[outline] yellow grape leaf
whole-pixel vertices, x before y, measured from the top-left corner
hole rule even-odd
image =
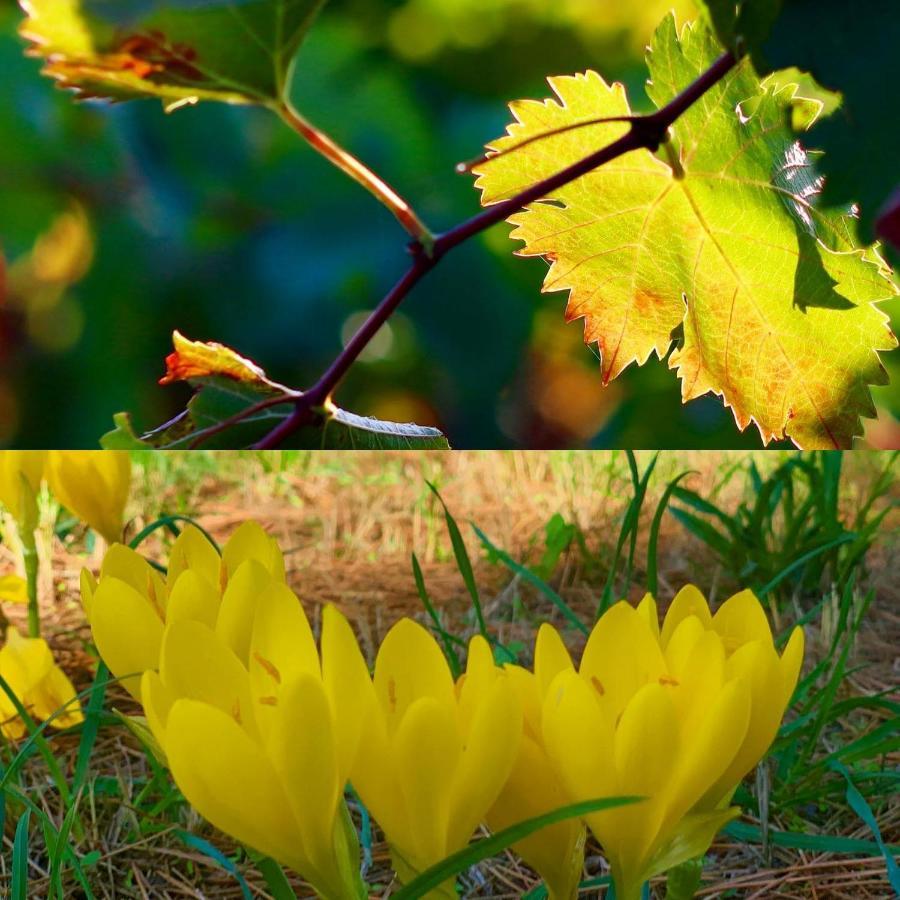
[[[267,103],[281,98],[294,55],[325,0],[19,0],[27,15],[20,33],[31,43],[31,53],[45,59],[45,73],[83,96],[123,100],[139,97],[159,97],[169,110],[208,98],[234,103]]]
[[[544,291],[569,291],[568,320],[585,319],[585,341],[599,345],[605,384],[633,363],[644,364],[653,352],[663,359],[677,338],[670,364],[681,377],[685,402],[712,391],[723,396],[741,430],[755,421],[764,442],[787,437],[805,448],[847,448],[861,431],[860,417],[875,414],[868,385],[887,383],[877,352],[897,346],[886,317],[874,304],[897,293],[888,269],[875,250],[856,246],[853,219],[816,208],[821,185],[808,154],[795,140],[788,122],[797,100],[794,87],[762,86],[746,60],[676,122],[667,152],[634,151],[564,187],[512,217],[513,237],[525,243],[520,255],[545,257],[551,264]],[[477,167],[484,205],[498,203],[625,134],[628,124],[606,122],[554,134]],[[556,98],[512,104],[516,121],[490,151],[508,150],[535,136],[591,120],[632,114],[623,88],[592,73],[549,79]],[[680,36],[671,15],[659,27],[648,55],[650,99],[661,108],[711,65],[721,51],[706,28],[687,26]]]

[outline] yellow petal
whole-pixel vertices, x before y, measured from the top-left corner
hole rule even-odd
[[[772,642],[772,633],[761,603],[750,590],[745,590],[726,600],[713,617],[712,625],[722,638],[726,648],[726,652],[730,654],[743,645],[755,641]]]
[[[249,657],[252,627],[258,601],[272,583],[271,575],[261,563],[255,560],[248,560],[240,565],[229,581],[223,595],[216,626],[216,632],[235,653],[242,662],[246,664]]]
[[[131,467],[130,456],[127,451],[51,451],[47,457],[46,474],[52,491],[61,504],[84,521],[111,543],[121,539],[125,506],[129,495]]]
[[[169,556],[167,583],[171,589],[183,572],[189,569],[206,579],[214,589],[219,590],[220,578],[221,557],[205,535],[193,525],[187,525],[172,546]]]
[[[336,884],[335,896],[340,896],[340,880],[333,842],[335,821],[345,785],[338,773],[337,753],[331,708],[320,679],[305,672],[286,685],[279,697],[272,728],[267,744],[269,755],[284,787],[286,796],[299,827],[305,855],[320,874]]]
[[[46,451],[3,451],[0,455],[0,501],[16,521],[21,521],[26,511],[23,507],[23,503],[32,502],[38,493],[45,468]]]
[[[784,713],[784,706],[779,702],[783,694],[783,685],[778,658],[770,642],[755,641],[740,647],[726,662],[726,677],[743,681],[750,691],[750,719],[745,739],[730,765],[709,792],[703,803],[705,809],[717,805],[723,798],[730,796],[736,786],[758,763],[767,751],[775,737]]]
[[[160,676],[165,685],[176,697],[198,700],[215,707],[229,715],[252,735],[256,735],[256,721],[250,694],[248,674],[234,653],[205,625],[192,621],[180,621],[167,626],[162,642],[160,657]],[[170,723],[166,731],[172,731]]]
[[[323,683],[334,713],[341,779],[346,780],[353,767],[360,744],[364,721],[375,701],[374,692],[367,665],[352,629],[346,619],[334,606],[329,605],[324,608],[321,641],[321,659]]]
[[[0,602],[7,602],[21,604],[27,604],[28,600],[27,589],[27,582],[22,578],[14,574],[10,574],[0,576]]]
[[[271,698],[277,698],[282,686],[297,679],[302,674],[310,674],[321,680],[321,667],[315,643],[306,615],[298,598],[286,585],[272,581],[258,602],[253,624],[248,663],[251,690],[261,727],[267,730],[272,709]]]
[[[682,621],[691,616],[696,617],[705,630],[711,627],[712,619],[707,600],[695,585],[686,585],[678,593],[673,600],[667,612],[660,637],[660,642],[663,648],[666,648],[675,630]]]
[[[165,686],[157,671],[149,670],[143,674],[141,681],[141,699],[149,729],[157,742],[164,751],[166,744],[166,728],[170,711],[172,707],[178,698],[177,694]]]
[[[283,582],[285,578],[285,573],[283,557],[276,541],[268,535],[259,523],[247,520],[238,528],[223,547],[222,559],[228,576],[233,576],[242,563],[249,559],[257,560],[276,580]]]
[[[192,806],[216,827],[243,843],[292,867],[302,874],[307,867],[298,827],[273,765],[261,749],[231,717],[217,708],[194,700],[180,699],[173,705],[168,718],[166,752],[173,778]]]
[[[132,587],[116,578],[103,578],[93,596],[91,626],[93,638],[101,657],[114,675],[122,679],[122,685],[139,700],[140,676],[145,670],[158,668],[163,624],[158,614],[147,600]]]
[[[391,628],[382,643],[376,659],[374,682],[376,697],[384,713],[388,734],[393,734],[410,705],[420,698],[433,697],[442,706],[455,709],[456,699],[454,683],[446,660],[436,641],[422,626],[410,619],[402,619]]]
[[[420,872],[447,856],[450,851],[447,842],[450,819],[450,804],[453,779],[462,756],[462,744],[452,703],[443,703],[431,696],[424,696],[412,703],[403,716],[394,739],[394,750],[399,771],[403,773],[400,784],[407,815],[406,827],[401,835],[387,835],[389,841],[408,864]],[[376,820],[379,813],[373,810]]]
[[[494,832],[560,808],[569,802],[550,760],[539,744],[530,737],[524,737],[521,743],[518,755],[509,779],[487,817],[487,822]],[[544,879],[553,900],[569,900],[575,895],[584,864],[585,829],[579,820],[568,820],[548,827],[513,845],[513,849]]]
[[[97,581],[91,572],[84,567],[80,574],[80,588],[82,604],[86,615],[89,621],[91,614],[91,603],[97,587]]]
[[[617,810],[615,844],[619,866],[626,877],[640,873],[650,847],[658,832],[664,811],[663,798],[674,774],[674,765],[681,751],[681,740],[674,702],[669,689],[657,683],[647,685],[637,692],[626,707],[616,730],[614,755],[620,794],[649,797],[645,803]]]
[[[460,719],[462,729],[467,730],[485,693],[500,675],[501,671],[496,665],[489,643],[482,635],[476,635],[471,640],[469,646],[466,671],[458,686]]]
[[[657,604],[655,599],[650,593],[646,593],[637,607],[637,611],[640,616],[645,619],[651,631],[659,642],[660,636],[660,629]]]
[[[507,663],[504,668],[511,685],[515,691],[523,711],[523,719],[524,731],[541,745],[543,741],[542,730],[542,714],[543,698],[539,690],[536,675],[521,667]]]
[[[710,705],[718,695],[725,680],[726,661],[724,647],[720,638],[716,632],[703,629],[697,618],[693,616],[683,620],[676,630],[666,650],[671,677],[663,682],[668,687],[677,711],[682,737],[690,737],[706,716]]]
[[[747,732],[750,714],[750,693],[743,679],[736,679],[722,686],[706,707],[706,715],[696,723],[694,728],[686,732],[682,744],[683,749],[669,783],[665,787],[665,814],[661,829],[664,839],[668,839],[667,832],[677,825],[690,809],[696,807],[728,768],[742,746]]]
[[[453,780],[447,849],[452,852],[465,846],[488,811],[494,804],[509,776],[517,756],[522,734],[522,711],[509,680],[501,676],[488,685],[473,710],[471,726],[465,736],[464,748],[458,769]]]
[[[786,647],[781,657],[779,665],[782,683],[782,691],[780,699],[781,708],[786,709],[796,688],[802,668],[805,644],[805,635],[801,626],[794,629]]]
[[[547,754],[557,768],[565,793],[574,802],[614,795],[618,786],[613,756],[614,733],[613,722],[600,709],[590,687],[573,672],[561,672],[553,682],[548,692],[543,711],[543,736]]]
[[[581,663],[580,674],[596,692],[602,704],[608,705],[613,718],[617,718],[631,698],[647,683],[654,683],[667,674],[666,666],[658,643],[646,621],[627,602],[620,602],[605,613],[595,626],[588,640]]]
[[[219,611],[220,599],[217,589],[205,577],[195,570],[186,570],[173,583],[166,610],[166,622],[169,624],[180,621],[199,621],[211,628],[215,627]]]
[[[574,669],[571,657],[558,631],[551,625],[544,623],[539,629],[535,644],[534,672],[542,698],[545,697],[551,683],[560,672]]]
[[[84,721],[81,706],[74,687],[70,679],[55,663],[27,699],[34,716],[42,720],[53,718],[50,724],[54,727],[62,729],[78,725]]]

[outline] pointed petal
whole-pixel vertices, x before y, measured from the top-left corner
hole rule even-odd
[[[255,560],[248,560],[241,565],[230,579],[223,595],[215,630],[222,639],[235,653],[243,663],[247,664],[249,658],[252,627],[258,601],[273,582],[270,574],[261,563]]]
[[[461,763],[454,779],[449,824],[448,850],[452,852],[466,844],[497,798],[508,778],[517,756],[522,734],[522,712],[514,691],[507,678],[501,676],[485,687],[474,710],[470,728],[465,736],[465,744]]]
[[[742,680],[750,690],[750,717],[747,732],[741,747],[731,763],[703,801],[705,808],[717,805],[724,798],[728,796],[744,777],[758,764],[774,740],[785,709],[779,702],[783,694],[783,684],[778,658],[770,642],[755,641],[740,647],[726,662],[726,678]]]
[[[267,743],[270,757],[284,787],[286,796],[300,829],[305,855],[320,874],[336,885],[336,896],[340,895],[340,880],[333,842],[336,818],[345,785],[338,772],[337,749],[331,708],[320,679],[308,673],[302,673],[286,684],[278,699],[272,726]]]
[[[221,558],[215,548],[199,529],[189,524],[184,529],[172,546],[169,557],[167,582],[171,590],[183,572],[191,570],[208,581],[211,586],[218,591],[220,583]]]
[[[141,681],[141,699],[148,726],[153,736],[161,748],[165,749],[166,743],[166,728],[170,711],[173,705],[178,698],[174,692],[167,688],[156,671],[148,670],[143,675]]]
[[[276,541],[269,536],[259,523],[249,520],[243,523],[228,540],[223,549],[222,559],[228,576],[232,577],[242,563],[249,559],[257,560],[276,581],[284,582],[285,578],[284,560]]]
[[[637,606],[637,611],[640,616],[645,619],[651,631],[658,641],[660,640],[660,629],[657,604],[655,598],[648,592]]]
[[[374,690],[368,668],[350,624],[336,607],[329,605],[324,608],[321,642],[321,662],[323,683],[334,713],[341,778],[345,781],[353,767],[359,749],[364,721],[375,701]]]
[[[780,660],[779,666],[781,674],[782,683],[781,708],[786,709],[796,688],[802,668],[805,645],[805,635],[801,626],[794,629]]]
[[[772,635],[768,620],[760,602],[750,590],[745,590],[726,600],[713,617],[712,627],[721,635],[727,651],[730,654],[743,645],[755,641],[761,641],[772,644]]]
[[[253,736],[256,732],[255,712],[251,699],[248,674],[234,653],[205,625],[192,621],[180,621],[167,626],[163,639],[160,656],[160,676],[166,687],[177,697],[198,700],[222,710]],[[166,732],[172,731],[170,722]]]
[[[573,670],[574,666],[570,655],[558,631],[551,625],[545,623],[540,626],[535,643],[534,666],[534,673],[543,699],[550,685],[558,674],[565,670]]]
[[[163,623],[146,598],[129,585],[115,578],[103,578],[93,596],[91,627],[94,641],[102,658],[113,674],[123,679],[122,685],[139,700],[140,676],[145,670],[158,668],[163,631]]]
[[[607,611],[598,622],[588,640],[581,663],[580,674],[596,691],[602,704],[608,705],[613,718],[617,718],[633,696],[647,683],[654,682],[668,673],[659,645],[645,619],[626,602],[620,602]]]
[[[391,628],[383,641],[376,660],[374,679],[376,697],[384,715],[389,734],[393,733],[409,707],[420,697],[433,697],[440,705],[454,708],[456,704],[455,688],[448,664],[437,642],[422,626],[410,619],[402,619]]]
[[[675,630],[684,619],[692,616],[696,617],[705,629],[711,627],[712,619],[707,600],[695,585],[686,585],[678,593],[673,600],[667,612],[660,637],[661,647],[666,648]]]
[[[537,741],[526,736],[521,743],[519,753],[508,781],[486,819],[489,826],[495,832],[562,807],[569,802],[552,763]],[[566,900],[575,896],[584,863],[585,828],[579,820],[568,820],[545,828],[525,839],[514,844],[513,848],[546,882],[551,897]]]
[[[166,608],[166,618],[167,624],[180,621],[196,621],[201,622],[210,628],[214,628],[218,617],[220,598],[218,591],[208,579],[195,570],[191,569],[185,571],[174,581]]]
[[[403,775],[400,783],[408,817],[404,834],[387,836],[408,863],[419,872],[441,860],[453,849],[448,846],[452,784],[462,756],[462,743],[452,706],[427,696],[412,702],[400,723],[394,741],[398,769]]]
[[[623,794],[648,797],[647,802],[618,810],[615,842],[618,849],[618,864],[626,875],[640,873],[646,861],[646,855],[657,836],[664,812],[664,796],[672,781],[675,763],[681,752],[681,741],[675,707],[670,689],[657,683],[647,685],[635,694],[624,710],[616,731],[614,752],[619,791]]]
[[[193,700],[181,699],[174,704],[169,715],[166,752],[174,779],[192,806],[216,827],[255,849],[293,867],[302,874],[308,865],[302,850],[301,837],[282,786],[271,763],[261,749],[231,717],[215,707]]]

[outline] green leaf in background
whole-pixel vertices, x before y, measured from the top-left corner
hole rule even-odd
[[[733,48],[741,39],[761,74],[791,66],[810,73],[822,87],[842,93],[842,107],[817,123],[810,137],[810,144],[827,152],[821,166],[826,179],[823,203],[830,206],[860,204],[860,236],[870,242],[875,236],[875,220],[893,192],[900,187],[900,156],[900,93],[897,89],[897,49],[900,44],[900,18],[895,0],[860,0],[851,4],[837,0],[764,0],[736,3],[723,0],[704,0],[703,4],[722,41]],[[893,242],[900,249],[900,237]]]
[[[138,435],[128,413],[114,416],[115,429],[103,436],[100,443],[104,449],[188,449],[195,441],[208,435],[202,446],[207,449],[232,449],[255,444],[290,416],[294,410],[293,397],[289,389],[273,381],[255,364],[222,345],[189,341],[176,332],[174,338],[175,352],[167,358],[168,371],[161,384],[186,381],[197,390],[184,412],[172,421],[147,434]],[[297,431],[284,446],[290,449],[376,450],[449,449],[449,443],[439,430],[419,425],[387,422],[350,413],[330,404],[318,411],[318,422]],[[285,402],[256,412],[226,431],[216,432],[220,425],[261,402],[276,400],[283,395]]]
[[[877,353],[897,346],[886,316],[873,304],[897,293],[888,268],[874,250],[856,246],[852,219],[817,207],[821,183],[789,126],[796,102],[794,86],[762,86],[746,60],[675,123],[667,153],[633,152],[565,187],[513,217],[513,237],[526,243],[521,255],[543,256],[552,263],[544,291],[569,290],[568,320],[585,319],[585,342],[599,344],[604,384],[635,362],[643,365],[653,352],[663,359],[680,329],[679,346],[669,362],[679,373],[685,402],[711,392],[721,395],[741,430],[755,422],[764,441],[788,437],[802,448],[849,448],[862,429],[860,417],[875,415],[868,385],[887,382]],[[627,125],[605,122],[555,134],[478,167],[484,204],[494,204],[622,136]],[[608,86],[598,74],[550,79],[558,99],[512,104],[517,121],[490,150],[506,150],[534,136],[603,117],[627,116],[631,113],[622,85]],[[721,50],[707,28],[687,26],[680,36],[671,15],[658,28],[649,53],[649,96],[660,108],[710,66]]]
[[[265,103],[281,100],[293,58],[324,0],[20,0],[27,14],[20,33],[31,42],[33,54],[46,59],[45,73],[82,96],[122,100],[140,97],[160,97],[168,109],[210,98],[233,103]]]

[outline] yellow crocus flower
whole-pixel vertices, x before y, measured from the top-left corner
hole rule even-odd
[[[49,647],[44,639],[23,637],[15,628],[9,628],[6,643],[0,650],[0,674],[32,717],[38,720],[46,720],[58,713],[51,723],[52,727],[65,728],[80,724],[83,720],[81,708],[70,680],[56,664]],[[0,730],[5,738],[17,739],[25,735],[26,727],[6,691],[0,691]]]
[[[700,591],[689,585],[676,596],[660,632],[654,598],[647,596],[637,610],[621,602],[599,619],[587,643],[579,671],[563,670],[552,680],[543,709],[543,739],[571,800],[631,794],[648,798],[637,805],[586,816],[587,823],[605,850],[621,900],[635,900],[645,880],[686,860],[704,854],[719,829],[739,811],[727,806],[738,783],[759,761],[770,746],[799,677],[804,645],[802,629],[796,628],[782,656],[778,656],[762,605],[749,590],[728,599],[713,617]]]
[[[180,620],[167,624],[162,638],[159,672],[146,671],[142,680],[142,696],[148,723],[164,752],[174,779],[190,803],[212,824],[246,844],[290,866],[307,879],[321,897],[337,900],[366,896],[359,875],[358,842],[343,799],[348,775],[358,750],[369,673],[350,626],[334,607],[324,610],[321,659],[300,601],[286,586],[270,579],[266,590],[246,602],[253,608],[248,660],[242,660],[223,636],[202,621]]]
[[[570,802],[556,769],[546,750],[543,734],[543,708],[548,688],[558,673],[574,670],[569,654],[556,630],[544,624],[539,631],[535,645],[534,673],[513,664],[505,667],[519,695],[524,714],[524,727],[520,749],[508,781],[487,817],[487,822],[494,832],[557,809]],[[513,845],[513,849],[543,878],[551,900],[570,900],[576,896],[584,865],[585,828],[581,821],[572,819],[549,826]]]
[[[497,799],[516,761],[522,729],[522,712],[509,675],[494,666],[489,645],[479,636],[471,642],[467,674],[455,685],[446,660],[431,634],[410,619],[403,619],[392,628],[383,641],[376,660],[372,697],[363,733],[364,752],[358,755],[350,780],[385,833],[392,852],[395,869],[404,882],[466,845]],[[449,884],[433,894],[455,896]]]
[[[256,522],[245,522],[235,532],[223,548],[222,558],[199,530],[189,525],[174,542],[170,556],[170,567],[165,580],[141,555],[119,543],[111,546],[104,559],[98,581],[85,569],[81,579],[82,600],[98,651],[111,671],[136,698],[140,698],[140,674],[149,669],[157,669],[164,627],[176,621],[199,621],[215,629],[246,664],[255,599],[273,580],[284,581],[284,563],[276,544]]]
[[[131,460],[128,451],[49,451],[46,473],[51,490],[61,504],[111,543],[121,539],[124,525],[124,513],[130,490],[131,474]]]
[[[0,502],[21,527],[33,529],[36,525],[37,513],[36,500],[44,473],[47,451],[3,451],[0,455]]]

